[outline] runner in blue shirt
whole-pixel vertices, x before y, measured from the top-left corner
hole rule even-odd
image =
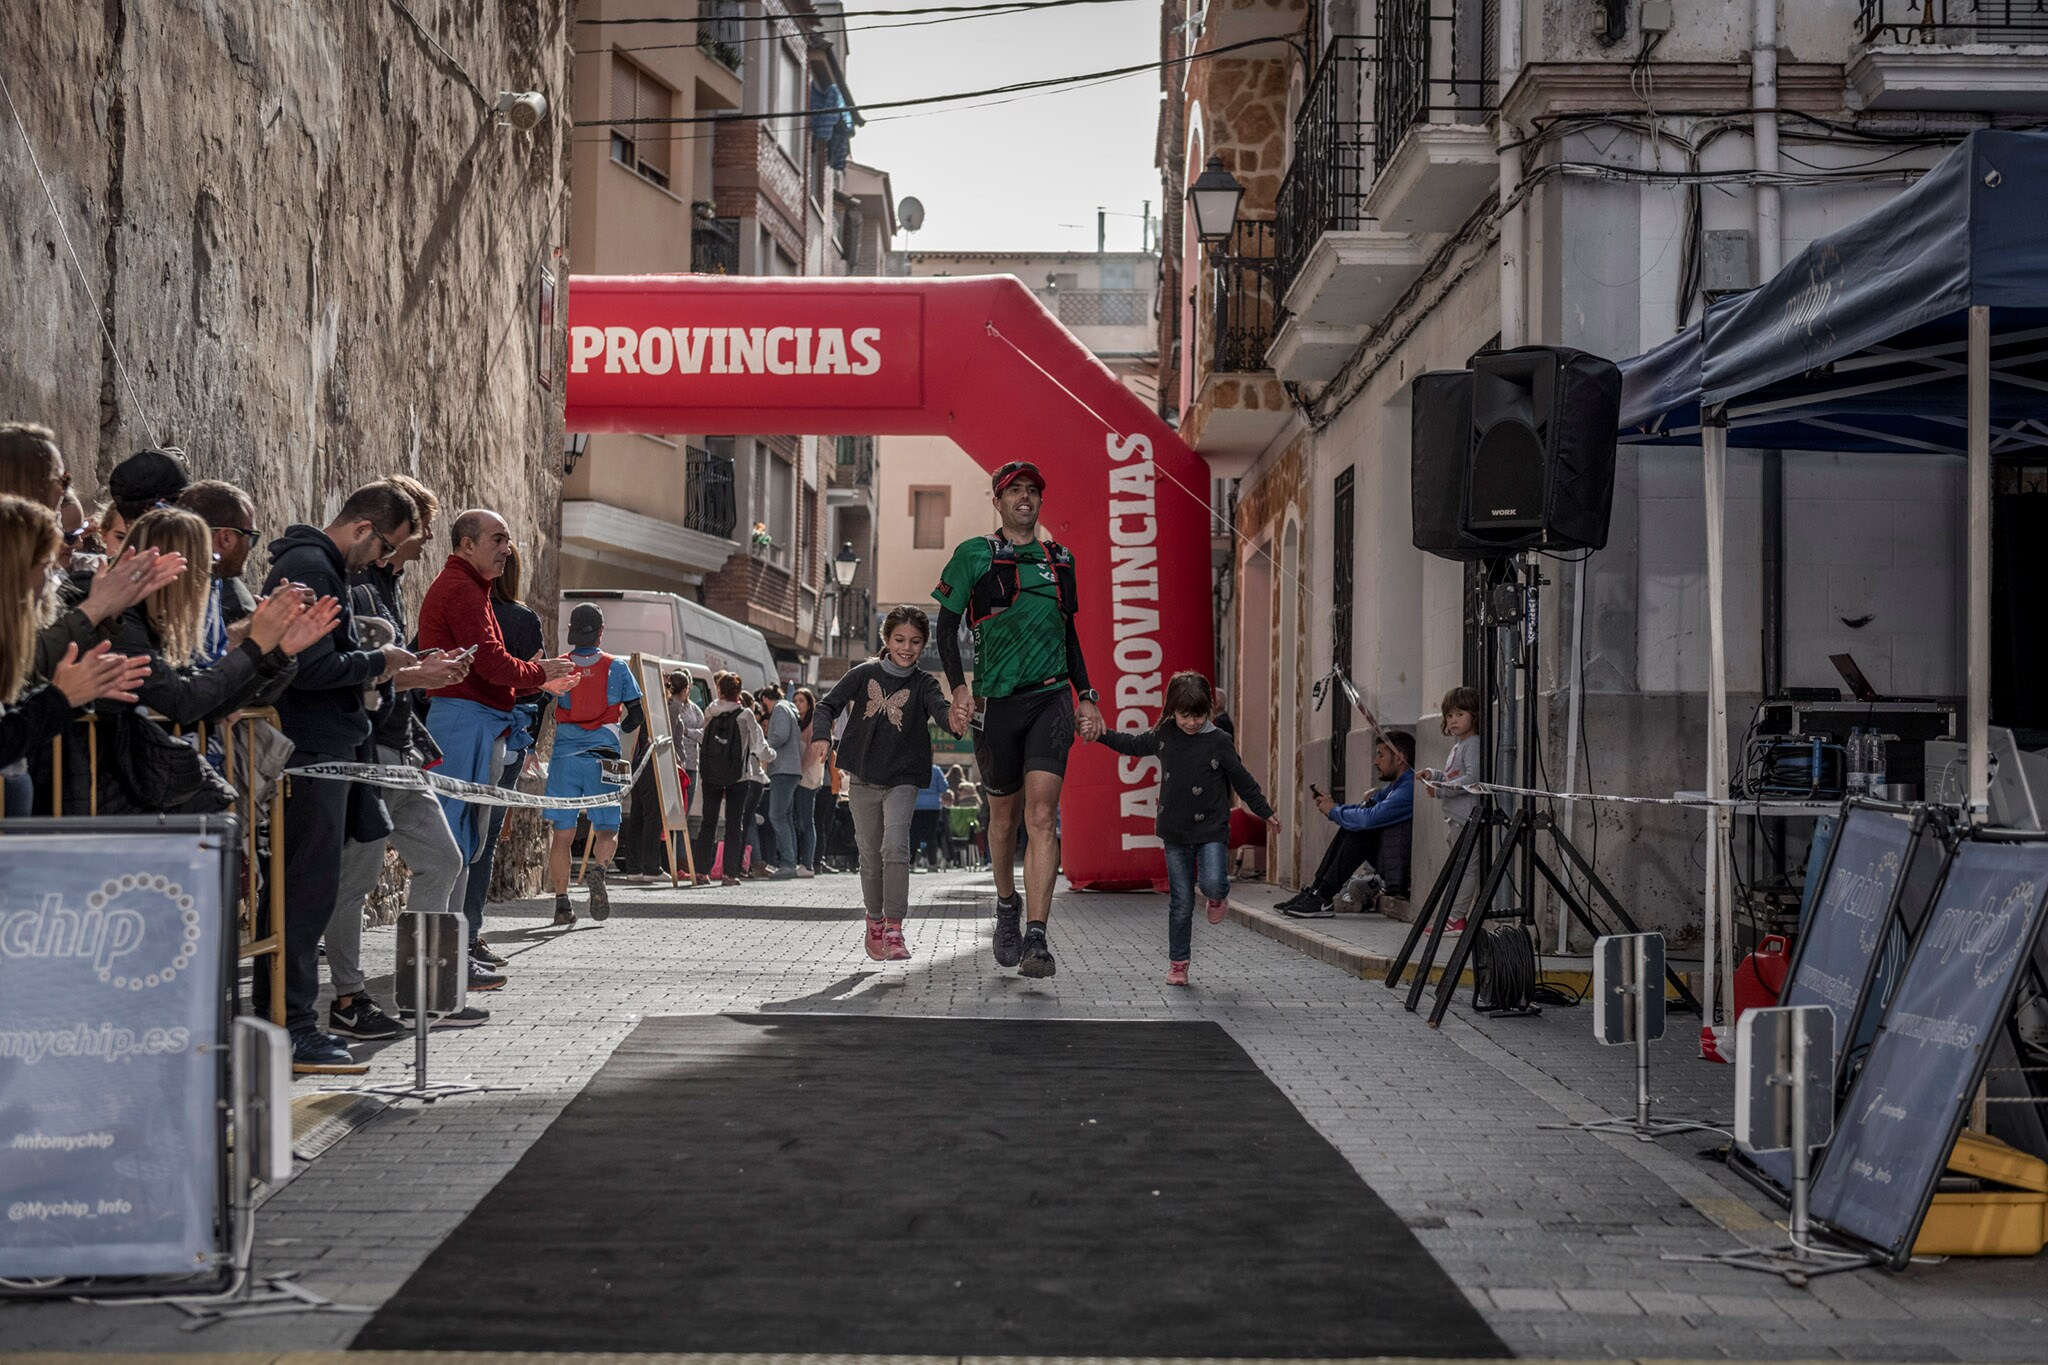
[[[574,684],[555,701],[556,726],[545,795],[570,798],[621,793],[621,787],[602,781],[600,760],[623,758],[626,733],[644,733],[642,694],[627,662],[599,649],[604,624],[601,609],[586,602],[573,610],[568,631],[569,659],[576,669]],[[589,818],[593,843],[586,863],[591,917],[602,922],[610,914],[605,869],[616,849],[622,816],[619,805],[579,809],[549,807],[546,813],[553,830],[550,852],[555,926],[573,925],[576,917],[568,896],[572,848],[579,813]]]

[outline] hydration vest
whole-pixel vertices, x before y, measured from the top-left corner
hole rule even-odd
[[[619,721],[624,713],[623,704],[610,702],[608,698],[612,656],[600,652],[595,663],[588,665],[578,665],[579,675],[573,687],[563,696],[557,715],[557,724],[572,724],[587,730],[594,730]]]
[[[974,627],[1007,609],[1019,596],[1019,558],[1016,546],[999,532],[985,537],[991,551],[991,565],[970,589],[967,622]],[[1044,540],[1042,544],[1047,565],[1052,569],[1055,593],[1062,613],[1071,618],[1078,609],[1076,570],[1071,552],[1052,540]]]

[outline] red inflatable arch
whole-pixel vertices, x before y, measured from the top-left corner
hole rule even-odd
[[[686,276],[575,277],[570,287],[567,425],[573,431],[946,435],[988,470],[1017,457],[1034,460],[1047,475],[1045,530],[1076,553],[1080,574],[1079,635],[1109,724],[1132,731],[1157,720],[1164,681],[1174,670],[1213,666],[1206,465],[1012,277],[871,280]],[[1098,746],[1077,745],[1071,756],[1062,813],[1064,871],[1076,886],[1163,885],[1163,864],[1154,830],[1157,760],[1126,760]]]

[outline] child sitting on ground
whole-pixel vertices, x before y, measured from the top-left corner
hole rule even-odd
[[[1480,756],[1478,728],[1481,703],[1477,690],[1468,686],[1452,687],[1440,701],[1440,724],[1442,733],[1454,741],[1442,769],[1421,769],[1416,776],[1425,793],[1443,801],[1446,820],[1460,831],[1478,809],[1479,797],[1470,790],[1479,780]],[[1447,927],[1447,932],[1463,932],[1467,924],[1463,912],[1470,907],[1479,887],[1475,873],[1468,875],[1460,891],[1459,912]]]
[[[1214,697],[1209,681],[1198,672],[1183,671],[1173,675],[1166,686],[1162,718],[1153,729],[1132,733],[1105,731],[1098,742],[1130,757],[1159,757],[1161,764],[1156,830],[1163,843],[1169,883],[1169,985],[1188,986],[1194,892],[1198,884],[1206,898],[1209,923],[1221,923],[1227,908],[1229,822],[1233,791],[1276,832],[1281,822],[1241,760],[1229,734],[1213,725]]]

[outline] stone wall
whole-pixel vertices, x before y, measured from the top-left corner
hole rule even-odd
[[[552,624],[558,527],[566,274],[569,0],[106,0],[101,4],[0,5],[0,68],[55,199],[56,219],[6,108],[0,112],[0,416],[44,421],[58,432],[83,497],[94,499],[117,460],[155,441],[184,447],[197,476],[228,478],[252,492],[266,539],[292,521],[322,522],[354,485],[394,469],[417,474],[452,508],[481,503],[502,509],[529,555],[528,596]],[[491,106],[499,89],[543,91],[551,112],[532,133],[497,127]],[[537,281],[546,268],[560,285],[546,347],[537,320]]]

